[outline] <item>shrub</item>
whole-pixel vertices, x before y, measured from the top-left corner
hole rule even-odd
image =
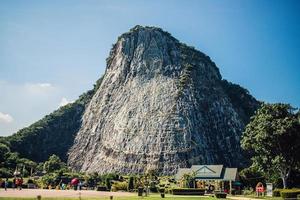
[[[105,180],[105,184],[108,190],[112,189],[111,188],[111,182],[110,178],[107,177]]]
[[[176,188],[172,189],[173,196],[174,195],[204,195],[205,193],[205,189],[187,188]]]
[[[159,192],[161,193],[165,193],[165,188],[159,188]]]
[[[128,191],[133,191],[134,187],[134,177],[130,176],[128,186]]]
[[[273,192],[273,197],[280,197],[280,193],[282,189],[275,189]]]
[[[218,192],[220,193],[215,193],[215,197],[218,198],[226,198],[227,194],[228,193],[224,193]]]
[[[246,189],[243,191],[243,195],[252,195],[254,193],[253,190]],[[279,195],[280,197],[280,192]]]
[[[128,187],[128,183],[126,182],[115,182],[112,186],[112,191],[117,191],[122,190],[123,191],[127,191]]]
[[[155,181],[151,181],[150,183],[149,190],[152,192],[157,193],[158,191],[157,187],[156,186],[156,182]]]
[[[281,190],[280,195],[283,199],[288,198],[297,198],[297,194],[298,196],[300,193],[300,189],[284,189],[286,190]]]
[[[32,179],[28,179],[27,183],[30,184],[34,184],[34,181]]]
[[[97,186],[97,191],[107,191],[107,187],[105,186]]]

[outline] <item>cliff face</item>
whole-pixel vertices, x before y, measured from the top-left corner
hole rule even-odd
[[[192,164],[224,164],[228,166],[241,166],[244,162],[239,143],[241,134],[247,122],[259,104],[247,91],[222,79],[218,69],[208,56],[196,50],[181,43],[170,35],[158,28],[137,26],[129,32],[122,35],[112,49],[107,62],[107,68],[101,84],[89,103],[83,115],[81,127],[69,152],[68,162],[74,169],[83,171],[135,173],[143,172],[152,169],[158,170],[163,174],[173,174],[178,167],[188,166]]]

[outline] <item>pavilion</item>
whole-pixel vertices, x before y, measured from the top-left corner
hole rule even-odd
[[[184,175],[189,175],[194,178],[195,181],[194,186],[196,188],[204,188],[208,190],[216,190],[232,192],[232,187],[238,183],[238,173],[237,168],[227,168],[222,165],[192,165],[191,168],[179,168],[176,175],[175,174],[175,179],[179,181],[183,179]]]

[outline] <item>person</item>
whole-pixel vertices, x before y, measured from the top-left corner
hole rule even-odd
[[[82,182],[80,181],[78,185],[78,190],[81,190],[82,186]]]
[[[13,191],[15,189],[16,183],[16,178],[14,177],[12,184]]]
[[[5,192],[6,190],[7,192],[8,184],[8,179],[7,177],[4,183]]]
[[[22,188],[23,182],[23,178],[21,176],[20,187],[20,191]]]
[[[16,181],[16,186],[20,191],[22,188],[23,181],[22,177],[21,178],[17,178]]]
[[[61,190],[65,190],[66,186],[65,183],[62,183],[61,186]]]
[[[16,189],[19,189],[20,182],[20,178],[16,178],[15,185],[16,185]]]

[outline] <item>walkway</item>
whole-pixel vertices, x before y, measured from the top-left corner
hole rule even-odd
[[[80,194],[82,198],[83,197],[105,197],[109,196],[122,197],[132,196],[136,195],[136,194],[125,192],[105,192],[101,191],[85,190],[78,191],[70,190],[54,190],[34,189],[26,189],[18,190],[8,189],[6,192],[3,188],[0,191],[0,197],[38,197],[36,196],[40,195],[43,197],[79,197]]]

